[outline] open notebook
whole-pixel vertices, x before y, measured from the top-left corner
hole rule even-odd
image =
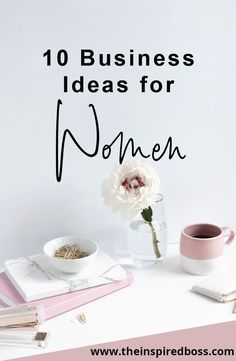
[[[127,278],[127,272],[108,255],[104,252],[100,250],[96,259],[92,266],[84,270],[78,274],[66,274],[56,270],[49,264],[46,258],[43,254],[39,254],[32,256],[10,260],[5,262],[5,271],[8,277],[19,293],[26,302],[32,301],[49,297],[63,294],[98,286],[124,280]]]

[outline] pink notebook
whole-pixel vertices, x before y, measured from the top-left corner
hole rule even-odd
[[[43,299],[36,301],[31,302],[28,304],[38,304],[42,306],[44,310],[45,316],[45,320],[54,317],[72,309],[95,300],[129,285],[133,283],[133,277],[132,273],[127,273],[127,278],[123,280],[91,288],[68,293],[61,295]],[[15,304],[25,304],[23,299],[16,290],[3,271],[0,275],[0,304],[5,305],[4,298],[3,296],[1,300],[1,294],[6,297]]]

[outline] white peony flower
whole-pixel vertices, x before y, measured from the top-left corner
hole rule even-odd
[[[120,211],[122,215],[131,218],[135,216],[143,210],[154,204],[157,200],[157,196],[160,190],[160,179],[157,172],[149,163],[138,160],[132,160],[126,162],[113,171],[110,177],[102,184],[102,193],[105,203],[113,208],[114,211]]]

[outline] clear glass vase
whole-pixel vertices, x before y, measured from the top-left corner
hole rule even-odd
[[[151,208],[153,213],[151,222],[145,221],[141,215],[137,216],[130,224],[129,231],[129,250],[132,258],[135,265],[139,267],[143,267],[152,265],[156,264],[166,256],[167,248],[167,228],[165,220],[163,200],[163,195],[159,194],[156,202]]]

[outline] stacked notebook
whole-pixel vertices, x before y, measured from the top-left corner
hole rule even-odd
[[[104,296],[129,285],[133,282],[133,277],[131,273],[128,273],[109,256],[102,251],[99,251],[97,258],[92,266],[77,275],[68,275],[55,270],[47,261],[44,255],[40,254],[28,257],[11,260],[5,262],[5,272],[0,273],[0,303],[5,306],[13,307],[20,304],[33,306],[34,305],[40,306],[44,313],[44,319],[48,319],[54,317],[67,311]]]
[[[231,265],[230,267],[217,274],[214,275],[202,281],[193,287],[192,290],[196,292],[204,295],[214,299],[220,302],[230,302],[236,300],[236,265]]]

